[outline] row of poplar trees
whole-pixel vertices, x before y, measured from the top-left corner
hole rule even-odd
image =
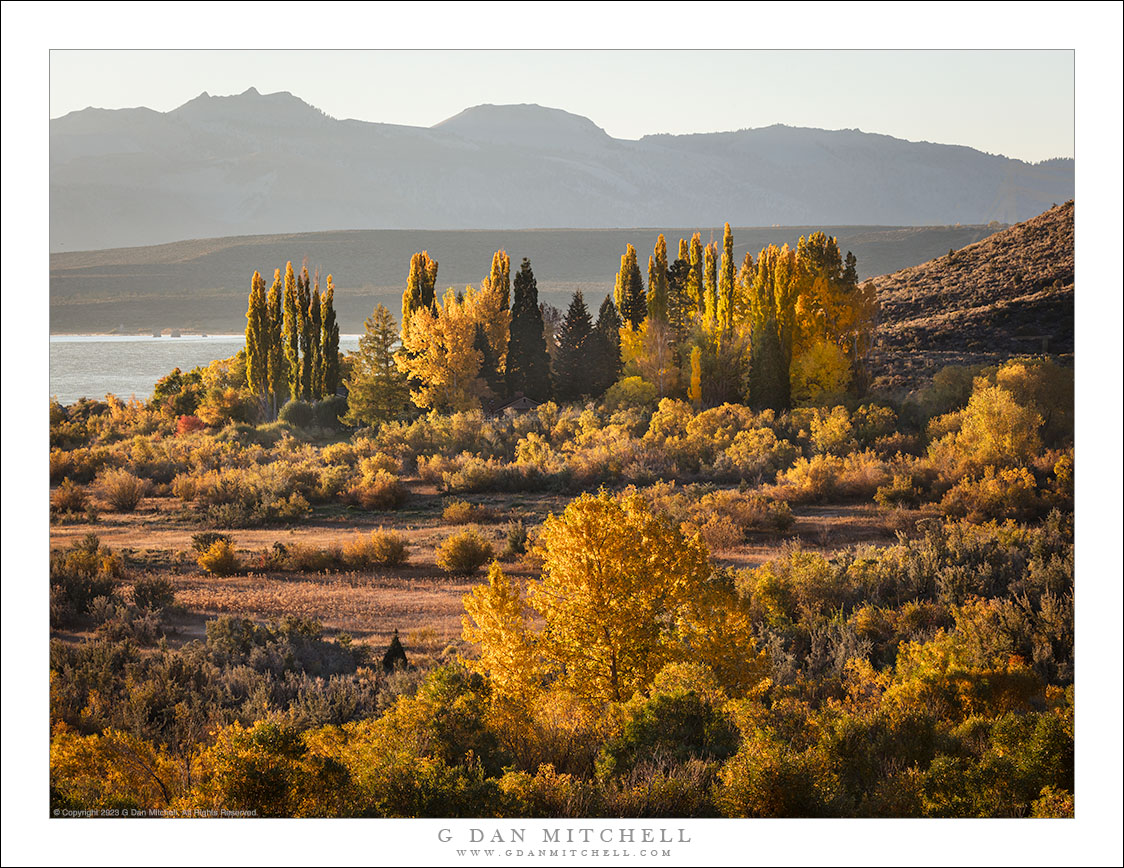
[[[291,262],[287,262],[283,279],[280,269],[276,269],[273,283],[267,295],[264,280],[258,271],[254,271],[248,304],[246,335],[246,371],[249,390],[261,398],[271,418],[275,418],[283,405],[290,399],[311,401],[335,395],[340,384],[339,329],[334,308],[334,291],[332,275],[327,275],[325,289],[321,295],[318,271],[314,283],[305,265],[297,276]]]

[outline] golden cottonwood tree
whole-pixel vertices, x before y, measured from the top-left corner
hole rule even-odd
[[[479,586],[463,598],[465,613],[462,617],[464,639],[480,646],[480,657],[467,662],[470,668],[489,677],[493,691],[500,698],[526,700],[535,691],[538,669],[529,614],[521,591],[517,584],[506,575],[498,563],[493,562],[489,570],[487,584]]]
[[[688,539],[665,517],[653,515],[639,495],[619,500],[605,493],[583,496],[571,502],[562,515],[549,517],[543,526],[539,542],[543,563],[542,581],[529,586],[530,602],[546,623],[539,643],[545,660],[559,671],[559,680],[575,694],[593,701],[624,701],[647,686],[664,665],[678,657],[682,649],[676,631],[680,613],[711,575],[708,552],[699,538]]]
[[[418,407],[441,410],[446,412],[479,409],[482,399],[487,393],[486,382],[479,376],[483,355],[474,346],[476,322],[469,307],[450,287],[436,311],[424,306],[413,312],[407,329],[403,328],[402,341],[403,352],[396,357],[400,368],[411,380],[411,398]]]

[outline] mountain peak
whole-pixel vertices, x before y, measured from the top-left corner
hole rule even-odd
[[[471,107],[435,125],[432,129],[453,134],[473,141],[553,148],[567,148],[598,146],[612,142],[611,137],[588,118],[560,109],[525,103],[521,104],[483,104]]]
[[[168,113],[170,116],[202,122],[226,122],[234,120],[271,126],[284,126],[326,120],[327,114],[286,91],[277,92],[263,95],[252,85],[240,94],[224,95],[212,95],[204,90],[200,95]]]

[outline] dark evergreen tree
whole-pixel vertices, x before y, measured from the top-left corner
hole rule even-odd
[[[537,285],[529,260],[525,257],[513,282],[512,317],[504,377],[509,397],[520,391],[532,400],[543,401],[551,398],[550,365],[543,333],[544,325],[538,301]]]
[[[845,264],[842,276],[842,282],[847,289],[852,291],[856,289],[858,285],[857,260],[853,252],[848,251],[845,258]]]
[[[507,393],[502,373],[500,369],[500,361],[487,337],[487,333],[482,323],[476,322],[473,346],[481,355],[481,362],[479,376],[483,378],[491,393],[495,403],[501,402]]]
[[[597,322],[594,327],[590,342],[590,353],[592,373],[591,378],[595,382],[594,394],[600,394],[614,384],[619,376],[623,367],[621,352],[620,333],[623,323],[611,296],[607,296],[600,308]]]
[[[400,640],[397,629],[395,629],[392,639],[383,657],[382,663],[384,672],[388,673],[392,672],[395,668],[405,668],[408,664],[408,659]]]
[[[682,258],[678,258],[667,268],[667,294],[668,322],[671,331],[673,345],[678,352],[685,342],[693,317],[694,308],[689,293],[688,286],[690,270],[690,263]]]
[[[554,367],[555,393],[559,400],[574,401],[591,394],[595,387],[589,341],[593,328],[592,318],[586,305],[582,294],[579,290],[573,294],[572,300],[557,336],[558,349]]]

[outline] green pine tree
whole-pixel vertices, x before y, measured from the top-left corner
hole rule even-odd
[[[595,383],[593,394],[600,394],[613,385],[619,376],[623,367],[621,350],[620,333],[623,323],[611,297],[607,295],[601,306],[591,339],[591,358],[592,378]]]
[[[246,369],[248,389],[253,394],[265,398],[268,392],[268,354],[269,350],[268,315],[264,281],[259,271],[254,271],[248,300],[247,323],[245,335]]]
[[[572,295],[572,300],[557,336],[558,350],[555,360],[554,373],[555,393],[559,400],[574,401],[590,394],[594,387],[592,362],[589,339],[593,329],[592,319],[581,292],[577,291]]]
[[[505,370],[505,381],[509,397],[521,392],[533,400],[544,401],[551,397],[550,367],[544,336],[544,323],[538,300],[537,285],[529,260],[525,257],[513,282],[512,318]]]
[[[410,406],[407,382],[395,359],[395,350],[398,340],[398,328],[389,310],[380,303],[365,321],[365,334],[360,337],[358,349],[348,382],[348,411],[344,421],[354,425],[375,425],[404,418],[408,413]]]

